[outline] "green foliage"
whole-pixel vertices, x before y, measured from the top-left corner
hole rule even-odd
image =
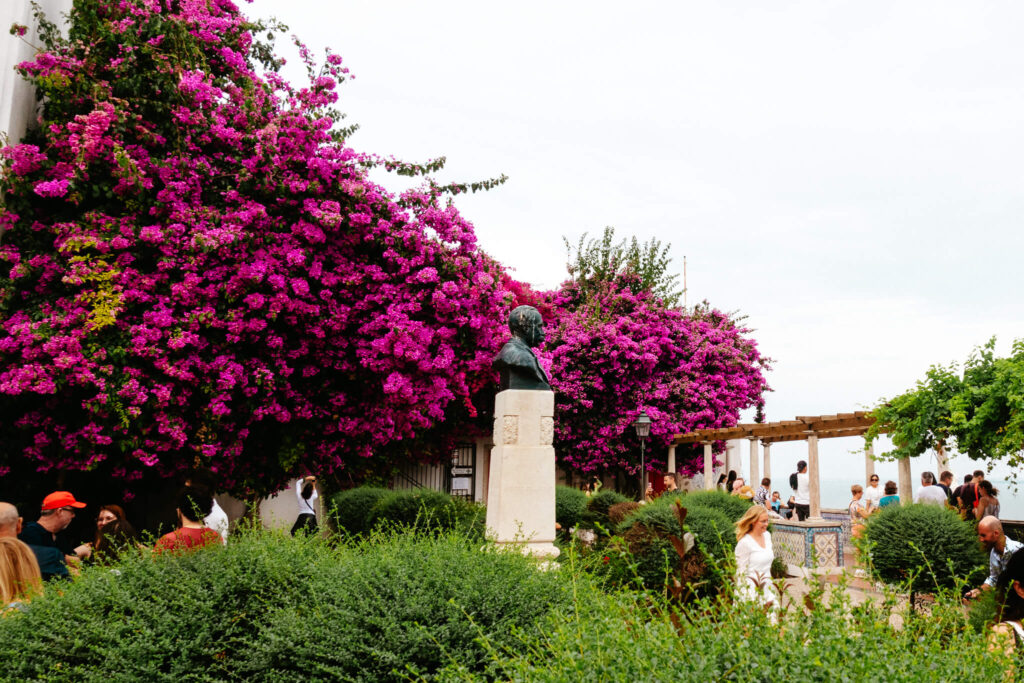
[[[931,505],[916,504],[907,506],[886,506],[870,517],[866,526],[865,537],[870,554],[872,573],[878,578],[891,584],[902,584],[909,581],[911,590],[925,592],[955,588],[959,582],[979,582],[985,575],[986,562],[973,525],[963,520],[954,511]]]
[[[752,504],[752,502],[717,490],[689,492],[682,499],[683,505],[688,508],[695,507],[711,508],[721,512],[732,522],[739,520]]]
[[[612,282],[622,275],[631,275],[639,278],[641,290],[651,292],[669,308],[677,306],[681,295],[678,285],[678,275],[669,272],[672,260],[669,255],[670,245],[665,245],[653,238],[642,245],[634,236],[629,240],[615,241],[614,228],[606,226],[600,239],[589,239],[585,232],[575,247],[563,236],[568,260],[567,267],[570,277],[580,285],[584,294]]]
[[[607,528],[611,526],[608,514],[609,508],[613,505],[626,502],[630,502],[631,499],[613,490],[602,490],[590,497],[587,506],[588,510],[594,515],[594,520]]]
[[[735,537],[731,521],[720,511],[712,508],[694,506],[687,508],[686,529],[681,528],[674,510],[674,502],[681,497],[666,495],[640,508],[617,526],[616,531],[621,537],[621,541],[608,550],[608,565],[602,573],[614,583],[635,577],[646,589],[663,590],[667,576],[678,572],[679,558],[667,536],[682,538],[685,532],[693,533],[699,551],[704,560],[697,574],[686,578],[700,584],[702,592],[715,591],[723,585],[727,573],[721,570],[731,562],[735,546]]]
[[[566,486],[556,486],[555,495],[555,514],[556,522],[561,525],[562,529],[567,532],[581,522],[587,510],[588,498],[584,492],[578,489]]]
[[[581,581],[575,604],[555,610],[545,620],[536,636],[523,638],[512,651],[502,651],[496,641],[491,648],[500,680],[561,682],[648,681],[670,680],[676,683],[703,683],[707,681],[739,681],[827,683],[834,680],[897,683],[962,680],[997,681],[1017,665],[1012,656],[987,651],[988,643],[969,629],[959,601],[945,595],[927,613],[910,611],[892,595],[854,607],[843,590],[825,595],[819,587],[812,590],[809,610],[794,608],[780,615],[779,626],[770,626],[763,611],[750,603],[701,601],[676,611],[653,596],[621,593],[605,596]],[[446,681],[474,681],[480,679],[457,664],[451,664],[439,678]],[[892,613],[897,613],[901,626],[893,627]]]
[[[538,619],[555,606],[568,604],[572,586],[555,572],[539,572],[535,563],[517,553],[481,552],[479,542],[455,535],[431,537],[378,534],[357,543],[332,544],[318,537],[291,538],[283,534],[255,530],[236,535],[229,546],[180,555],[133,554],[120,562],[117,574],[102,568],[86,568],[81,578],[32,601],[27,612],[0,618],[0,657],[3,680],[92,681],[310,681],[314,680],[391,681],[430,676],[434,670],[454,661],[471,672],[483,673],[489,664],[486,650],[474,639],[483,636],[493,645],[513,645],[516,633],[531,634]]]
[[[954,364],[932,366],[913,390],[882,403],[871,412],[877,421],[864,438],[871,440],[881,433],[889,432],[895,448],[882,455],[898,458],[920,455],[940,442],[955,440],[957,450],[975,459],[1005,459],[1012,469],[1024,464],[1024,340],[1015,340],[1009,358],[996,358],[994,352],[995,338],[973,352],[964,365],[962,376]]]
[[[330,508],[332,516],[338,529],[351,534],[362,534],[371,530],[370,517],[373,507],[389,492],[387,488],[363,486],[336,493],[330,500]]]
[[[427,489],[389,491],[377,501],[370,512],[367,522],[371,529],[381,525],[392,527],[413,528],[426,531],[457,530],[482,539],[484,531],[485,510],[482,506],[459,499],[442,492]]]

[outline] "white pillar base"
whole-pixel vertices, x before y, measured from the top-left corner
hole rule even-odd
[[[552,445],[553,431],[554,393],[550,391],[507,390],[497,393],[494,428],[494,447],[491,454],[486,524],[489,536],[500,546],[512,546],[529,555],[552,559],[558,556],[560,551],[553,544],[555,537],[555,452]]]

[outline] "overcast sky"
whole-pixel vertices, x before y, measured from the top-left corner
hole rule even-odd
[[[690,304],[705,299],[719,308],[744,314],[763,353],[775,359],[766,411],[769,420],[857,410],[909,389],[931,364],[959,361],[994,334],[1005,352],[1014,337],[1024,337],[1024,240],[1021,229],[1024,144],[1024,46],[1020,39],[1024,5],[1011,2],[549,2],[366,2],[307,0],[254,0],[247,13],[281,19],[317,52],[331,46],[357,77],[341,88],[341,107],[361,129],[349,142],[358,149],[414,161],[447,155],[446,180],[470,181],[508,174],[505,186],[458,201],[486,250],[535,287],[553,288],[566,276],[562,235],[573,240],[611,224],[620,235],[670,242],[679,272],[686,255]],[[822,443],[825,474],[854,463],[858,439]],[[777,447],[778,473],[789,472],[802,446]]]

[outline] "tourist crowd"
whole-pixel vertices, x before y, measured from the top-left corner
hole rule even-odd
[[[36,520],[25,522],[15,505],[0,501],[0,613],[13,609],[22,609],[33,596],[42,593],[45,583],[67,579],[78,574],[83,563],[107,564],[116,562],[120,553],[129,548],[146,548],[121,506],[114,504],[101,505],[98,509],[91,540],[79,543],[71,540],[67,531],[77,514],[88,506],[68,491],[55,491],[44,497]],[[176,499],[176,527],[157,539],[150,550],[155,554],[185,552],[227,544],[230,520],[213,495],[213,479],[207,474],[197,473],[187,480]],[[292,535],[301,530],[311,532],[317,530],[316,511],[316,478],[309,476],[294,482],[299,514],[292,529]]]

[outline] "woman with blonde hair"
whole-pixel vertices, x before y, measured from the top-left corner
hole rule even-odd
[[[9,537],[0,537],[0,606],[0,611],[5,611],[9,608],[19,609],[33,596],[42,593],[42,579],[40,569],[35,556],[29,546],[15,538]]]
[[[754,505],[735,523],[737,542],[735,553],[737,569],[737,595],[740,599],[759,603],[769,610],[778,610],[780,606],[779,596],[772,582],[771,567],[774,557],[774,553],[770,534],[767,530],[769,519],[768,511],[764,507]],[[776,622],[774,613],[771,621]]]

